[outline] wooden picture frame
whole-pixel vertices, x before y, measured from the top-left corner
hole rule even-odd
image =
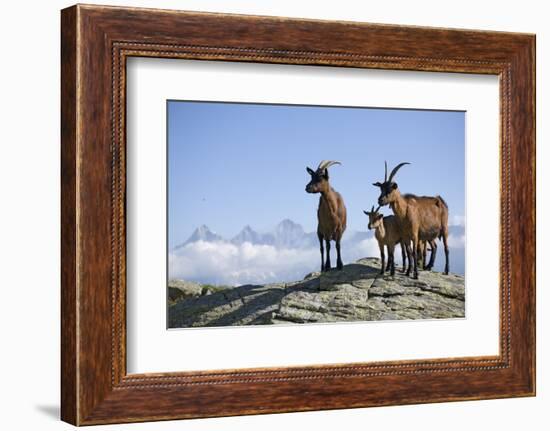
[[[80,425],[283,412],[527,396],[535,395],[535,35],[523,34],[385,25],[79,5],[62,10],[61,42],[62,200],[62,231],[61,420]],[[135,56],[403,70],[491,74],[500,76],[501,161],[500,278],[500,354],[495,356],[236,370],[145,374],[126,374],[125,196],[125,64],[129,56]]]

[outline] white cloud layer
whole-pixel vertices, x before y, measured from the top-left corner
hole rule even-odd
[[[269,245],[254,245],[248,242],[238,245],[225,242],[212,242],[198,241],[172,251],[169,255],[169,277],[188,280],[221,285],[261,284],[265,283],[301,280],[306,274],[320,269],[320,253],[318,248],[298,249],[279,249]],[[353,261],[361,257],[378,255],[378,247],[374,238],[370,238],[353,245],[349,250],[342,246],[343,261],[348,262]],[[333,245],[330,253],[333,267],[336,263],[336,251]]]
[[[215,242],[207,242],[201,240],[184,246],[170,252],[169,257],[169,278],[174,278],[220,285],[264,284],[274,282],[287,282],[303,279],[306,274],[320,270],[320,253],[318,248],[277,248],[271,245],[256,245],[248,242],[238,245],[223,241]],[[352,262],[362,257],[379,256],[379,247],[373,236],[356,243],[342,244],[342,255],[344,264]],[[450,235],[449,237],[449,246],[452,250],[451,256],[455,272],[463,273],[465,235]],[[440,242],[438,249],[438,257],[436,261],[436,268],[441,271],[444,261],[443,248]],[[398,246],[395,252],[396,265],[401,266],[401,252]],[[331,250],[331,265],[336,266],[336,251],[333,244]]]

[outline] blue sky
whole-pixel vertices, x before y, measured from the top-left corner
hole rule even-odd
[[[307,194],[304,189],[310,178],[306,171],[306,165],[314,169],[322,159],[340,160],[343,165],[330,168],[331,185],[343,195],[348,212],[348,230],[366,230],[367,223],[362,211],[376,203],[379,192],[371,183],[383,180],[385,159],[391,168],[403,160],[412,164],[402,168],[395,178],[402,192],[431,195],[441,194],[449,204],[451,217],[464,216],[465,194],[465,112],[441,111],[247,104],[168,101],[168,150],[169,248],[184,242],[198,225],[205,224],[220,235],[231,238],[247,224],[260,231],[270,230],[283,219],[288,218],[302,225],[307,232],[316,230],[316,209],[319,196]]]

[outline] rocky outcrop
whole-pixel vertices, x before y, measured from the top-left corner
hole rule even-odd
[[[347,321],[361,321],[450,318],[460,318],[465,316],[465,300],[464,277],[455,274],[445,275],[435,272],[422,271],[417,281],[398,273],[393,277],[387,275],[379,276],[380,260],[375,258],[366,258],[345,266],[343,270],[308,274],[302,281],[261,285],[247,285],[215,291],[196,283],[173,281],[169,282],[169,292],[176,288],[181,293],[177,299],[170,294],[169,327],[194,327],[294,323],[313,323]]]

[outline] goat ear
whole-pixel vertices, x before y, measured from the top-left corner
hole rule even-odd
[[[391,188],[394,190],[398,188],[398,187],[397,183],[392,183]]]
[[[312,177],[315,173],[311,168],[307,167],[306,168],[307,171]]]
[[[367,211],[363,210],[363,213],[368,216],[369,214]]]
[[[378,214],[377,217],[377,219],[382,219],[384,217],[383,214]]]
[[[328,169],[325,169],[323,175],[323,176],[327,181],[329,178]]]
[[[379,182],[375,182],[377,183],[373,183],[372,185],[377,187],[381,187],[383,185]]]

